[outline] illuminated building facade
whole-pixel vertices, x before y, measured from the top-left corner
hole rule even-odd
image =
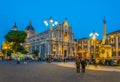
[[[106,34],[106,21],[104,17],[103,24],[103,39],[101,41],[96,38],[94,41],[92,38],[87,38],[79,39],[77,45],[77,40],[75,43],[74,39],[74,35],[72,31],[72,27],[68,24],[67,20],[64,20],[64,22],[58,25],[54,28],[50,27],[50,29],[45,31],[41,33],[36,34],[36,32],[33,26],[32,27],[32,22],[30,21],[28,26],[25,29],[26,34],[27,32],[27,38],[25,44],[23,44],[26,50],[27,50],[31,53],[33,53],[34,50],[38,50],[40,56],[48,56],[46,55],[59,56],[65,57],[72,56],[76,56],[77,52],[79,53],[77,54],[85,58],[89,59],[94,58],[92,59],[99,58],[111,58],[115,57],[116,58],[120,58],[120,30]],[[2,50],[6,50],[10,48],[10,43],[6,42],[3,42],[2,45]],[[15,23],[12,29],[13,30],[18,30],[16,23]]]
[[[82,57],[87,59],[96,58],[99,54],[99,42],[100,42],[97,38],[95,41],[89,38],[82,38],[84,39],[79,39],[78,42],[78,54]]]
[[[112,32],[108,34],[107,33],[108,39],[108,44],[112,46],[112,56],[115,58],[120,58],[120,30]]]
[[[56,28],[52,28],[52,30],[50,26],[50,30],[47,30],[41,33],[39,33],[35,35],[29,36],[29,38],[27,38],[25,44],[29,44],[28,45],[27,47],[29,52],[32,53],[33,53],[34,50],[38,50],[39,51],[39,55],[43,57],[46,56],[50,55],[55,56],[63,56],[61,57],[75,56],[76,54],[76,43],[73,39],[73,35],[74,35],[72,32],[72,27],[68,24],[67,20],[63,20],[65,21],[63,23],[56,26]]]

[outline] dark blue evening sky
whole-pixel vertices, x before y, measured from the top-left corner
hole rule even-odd
[[[49,19],[50,16],[52,16],[52,18],[56,20],[60,23],[62,23],[66,17],[69,23],[72,27],[72,28],[75,38],[78,37],[80,38],[85,37],[89,37],[89,34],[94,30],[99,33],[100,36],[97,38],[102,39],[103,25],[103,18],[105,15],[107,22],[107,33],[118,30],[120,30],[120,1],[118,0],[1,0],[0,3],[0,44],[1,44],[4,39],[4,35],[13,27],[14,22],[16,22],[19,29],[20,30],[24,30],[28,24],[31,19],[33,25],[37,32],[38,33],[47,29],[49,28],[45,26],[43,22],[45,19]]]

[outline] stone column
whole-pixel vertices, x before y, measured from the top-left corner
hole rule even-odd
[[[47,49],[47,43],[45,43],[45,56],[47,55],[47,51],[48,47]]]
[[[51,41],[50,46],[50,55],[53,55],[53,45]]]
[[[70,48],[69,43],[69,39],[68,42],[68,47],[67,51],[68,57],[70,53],[69,52],[69,46]]]
[[[49,53],[50,51],[49,55],[52,55],[52,43],[50,41],[49,46]]]
[[[116,33],[116,43],[115,41],[116,49],[116,57],[118,57],[118,35]]]
[[[90,52],[90,40],[88,40],[88,51],[89,59],[91,57]]]
[[[50,53],[50,46],[48,41],[48,50],[47,48],[48,52],[47,54],[49,55]]]
[[[32,54],[32,46],[30,46],[30,51]]]
[[[82,40],[82,50],[84,50],[84,42]],[[83,58],[84,54],[82,51],[82,56]]]
[[[39,54],[41,57],[41,44],[39,47]]]
[[[71,56],[71,47],[69,43],[69,56]]]
[[[58,44],[58,40],[56,43],[56,55],[58,55],[58,51],[59,47]]]

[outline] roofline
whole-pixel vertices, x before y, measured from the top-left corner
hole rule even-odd
[[[120,33],[120,30],[116,30],[116,31],[111,32],[106,35],[116,34],[114,33]]]

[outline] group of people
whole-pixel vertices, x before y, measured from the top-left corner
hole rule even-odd
[[[76,56],[76,69],[77,73],[80,73],[80,69],[81,69],[81,72],[84,73],[85,73],[85,68],[87,64],[85,59],[79,56]],[[17,64],[20,64],[20,57],[18,56],[17,60]]]
[[[76,69],[77,73],[80,73],[80,69],[81,69],[81,72],[84,73],[85,73],[85,68],[87,64],[85,59],[79,56],[76,56]]]

